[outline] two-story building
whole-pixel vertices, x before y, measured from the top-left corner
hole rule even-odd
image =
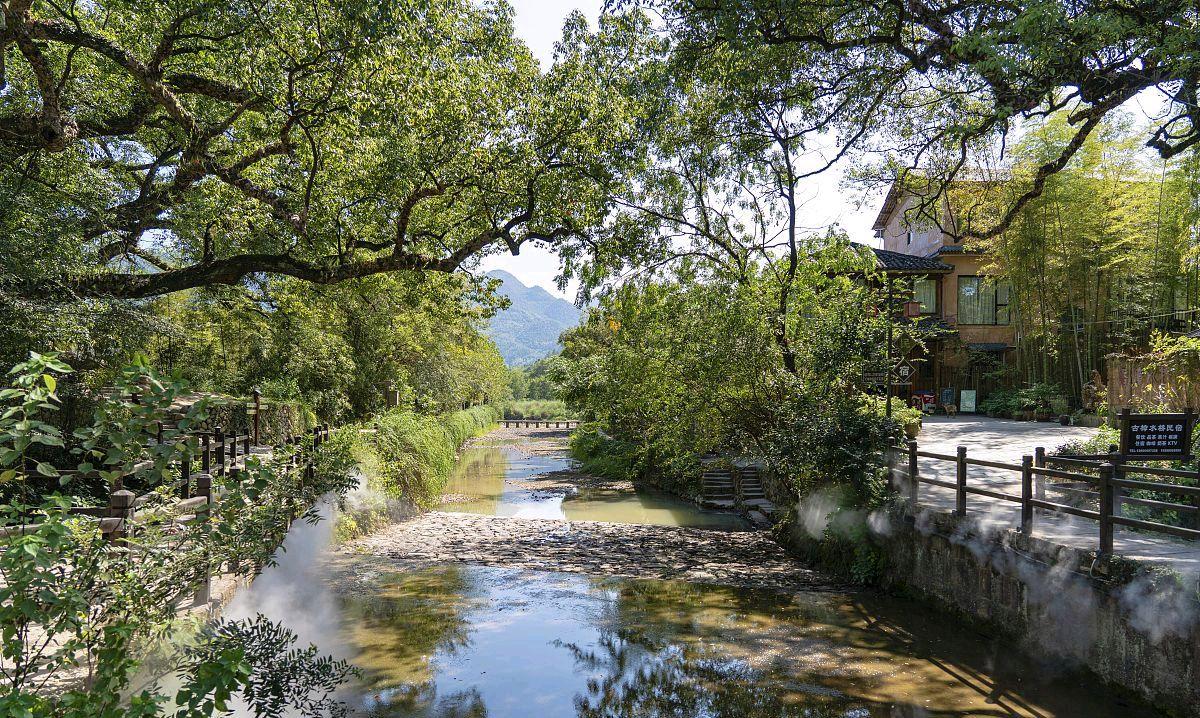
[[[936,404],[952,403],[968,411],[995,385],[994,376],[1008,361],[1016,334],[1012,323],[1016,307],[1010,307],[1010,288],[1005,281],[989,276],[984,269],[987,262],[983,254],[957,243],[951,235],[919,217],[919,199],[893,184],[872,227],[883,248],[873,248],[878,266],[895,284],[911,288],[914,309],[907,321],[916,322],[926,348],[909,348],[907,357],[918,370],[911,387],[896,387],[895,394],[909,401],[914,394],[934,395]],[[942,226],[953,226],[948,215]],[[953,401],[943,402],[948,395]]]

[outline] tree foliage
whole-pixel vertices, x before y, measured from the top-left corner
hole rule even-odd
[[[1114,117],[1101,124],[1060,172],[1046,180],[1042,194],[1016,214],[1007,232],[974,245],[986,251],[990,272],[1007,277],[1013,289],[1019,368],[1026,379],[1061,384],[1077,395],[1110,353],[1147,348],[1153,331],[1171,331],[1193,327],[1200,298],[1195,251],[1200,238],[1200,186],[1195,153],[1169,162],[1150,163],[1138,147],[1139,139],[1128,118]],[[948,195],[962,218],[985,223],[1006,212],[1012,201],[1035,181],[1036,167],[1071,141],[1072,130],[1062,118],[1052,118],[1029,129],[1024,139],[1013,148],[1014,165],[1003,181],[959,182]]]
[[[17,0],[5,3],[0,33],[5,91],[0,103],[0,193],[7,197],[0,220],[9,292],[41,298],[83,296],[148,297],[201,286],[238,283],[266,272],[324,284],[393,271],[453,271],[481,253],[518,250],[524,242],[551,242],[597,222],[613,165],[634,157],[636,95],[610,61],[591,52],[582,18],[571,19],[556,65],[544,74],[526,47],[513,36],[512,10],[505,4],[417,0],[395,3],[236,0],[232,2],[111,0],[84,3]]]
[[[963,237],[992,237],[1007,228],[1024,206],[1044,191],[1046,180],[1064,167],[1107,117],[1145,91],[1165,103],[1143,138],[1165,160],[1180,155],[1200,144],[1200,67],[1193,49],[1200,43],[1195,4],[1185,2],[1113,2],[1106,0],[1078,3],[1038,0],[997,4],[988,0],[953,2],[930,0],[874,2],[787,2],[734,0],[700,3],[687,0],[609,3],[615,6],[641,4],[660,11],[673,42],[673,57],[685,68],[703,67],[726,51],[752,68],[738,73],[745,86],[772,75],[783,80],[781,97],[806,128],[801,136],[811,142],[824,132],[837,137],[831,157],[876,155],[899,176],[918,167],[939,195],[950,183],[969,174],[980,152],[1002,151],[1007,140],[1027,122],[1051,115],[1066,116],[1070,129],[1066,143],[1032,167],[1032,182],[992,224],[948,228]]]
[[[882,448],[898,426],[883,419],[878,404],[862,393],[861,370],[885,365],[885,328],[877,289],[849,275],[849,267],[868,272],[864,258],[836,241],[803,265],[789,292],[793,298],[787,317],[797,370],[785,368],[774,332],[778,276],[761,265],[750,265],[748,280],[735,282],[683,271],[670,278],[628,282],[604,298],[584,326],[563,335],[564,350],[554,372],[565,400],[609,437],[608,441],[578,443],[579,448],[622,453],[627,474],[669,484],[684,479],[683,488],[690,491],[704,453],[747,454],[764,458],[802,494],[827,483],[851,485],[863,501],[877,495]]]

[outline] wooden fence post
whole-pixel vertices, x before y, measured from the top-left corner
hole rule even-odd
[[[226,446],[225,435],[222,427],[218,426],[214,432],[215,454],[215,474],[224,476],[225,472],[225,458]]]
[[[189,446],[185,451],[184,455],[180,462],[180,474],[182,499],[190,498],[191,471],[192,465],[192,455]]]
[[[208,473],[211,469],[211,435],[207,432],[202,435],[202,452],[201,467],[203,472]]]
[[[1125,458],[1120,452],[1119,446],[1115,445],[1109,445],[1110,457],[1109,461],[1114,465],[1113,476],[1117,480],[1125,479],[1125,470],[1124,468]],[[1123,487],[1118,486],[1114,486],[1112,491],[1113,511],[1112,516],[1119,516],[1123,515],[1123,498],[1125,491]]]
[[[261,396],[261,392],[259,388],[255,387],[252,393],[254,405],[253,430],[253,442],[255,446],[261,446],[260,417],[262,409]]]
[[[1046,497],[1045,492],[1045,477],[1042,473],[1035,476],[1035,497],[1040,501],[1045,501]],[[1040,446],[1035,448],[1034,460],[1034,467],[1041,469],[1046,468],[1046,453],[1045,448]]]
[[[1114,476],[1114,464],[1106,463],[1099,466],[1099,489],[1100,493],[1099,510],[1100,534],[1100,553],[1106,556],[1112,554],[1114,543],[1112,518],[1114,505],[1112,480]]]
[[[917,506],[919,495],[917,441],[909,439],[907,443],[908,453],[909,495],[909,500],[913,510]]]
[[[108,535],[109,540],[114,543],[121,543],[129,536],[134,513],[133,504],[136,497],[132,491],[125,489],[117,489],[110,494],[107,514],[109,518],[119,519],[113,530]]]
[[[957,446],[956,473],[956,491],[955,498],[956,506],[955,511],[956,515],[962,517],[966,516],[966,505],[967,495],[966,491],[967,473],[967,465],[966,461],[967,453],[967,448],[964,446]]]
[[[1033,497],[1033,471],[1034,457],[1025,454],[1022,458],[1021,508],[1021,532],[1027,536],[1032,535],[1034,522],[1034,513],[1031,501]]]
[[[197,511],[204,515],[199,524],[202,531],[208,532],[215,499],[213,489],[213,478],[211,474],[205,472],[195,475],[196,490],[195,495],[206,499],[206,505]],[[208,558],[206,553],[206,561],[201,578],[193,594],[194,604],[207,604],[211,599],[211,568],[208,564]]]
[[[238,439],[237,435],[235,432],[229,439],[230,448],[229,459],[230,468],[236,468],[239,454]]]

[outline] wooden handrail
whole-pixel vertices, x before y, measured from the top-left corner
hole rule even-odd
[[[1185,486],[1171,483],[1130,479],[1129,475],[1144,474],[1176,478],[1196,478],[1197,472],[1138,466],[1109,455],[1093,457],[1047,455],[1040,446],[1033,456],[1024,456],[1021,464],[967,457],[967,447],[958,446],[956,456],[919,449],[916,441],[909,441],[905,447],[891,446],[888,450],[888,472],[889,488],[895,489],[894,479],[902,479],[908,482],[908,502],[915,507],[919,499],[919,485],[925,484],[955,491],[955,514],[962,516],[968,512],[967,496],[983,496],[1019,505],[1021,509],[1020,531],[1026,534],[1034,532],[1034,508],[1096,520],[1099,524],[1099,550],[1101,554],[1112,554],[1115,525],[1191,539],[1200,539],[1200,530],[1122,516],[1119,508],[1123,503],[1159,511],[1172,511],[1192,515],[1200,514],[1200,506],[1126,496],[1123,489],[1154,491],[1183,498],[1200,498],[1200,486]],[[969,484],[967,468],[978,466],[1020,473],[1021,495]],[[1058,489],[1098,499],[1099,510],[1091,510],[1045,500],[1045,477],[1080,483],[1097,490],[1062,487]],[[921,474],[918,460],[922,458],[955,463],[955,481]],[[1049,468],[1048,464],[1095,470],[1095,475]],[[907,457],[907,469],[901,467],[903,457]]]

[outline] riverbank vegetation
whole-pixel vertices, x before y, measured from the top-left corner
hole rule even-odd
[[[848,275],[873,271],[864,257],[837,238],[809,238],[805,246],[821,259],[809,260],[788,290],[788,313],[779,319],[776,310],[780,290],[770,270],[758,269],[743,281],[714,275],[628,282],[602,300],[583,326],[564,335],[564,349],[555,372],[565,399],[599,430],[586,430],[574,444],[582,460],[607,464],[599,470],[669,484],[685,493],[697,494],[701,456],[710,453],[764,456],[798,496],[831,484],[847,484],[859,501],[874,501],[880,491],[882,451],[889,437],[898,436],[899,423],[885,419],[882,405],[861,388],[862,369],[884,362],[886,326],[877,310],[878,291]],[[786,366],[774,331],[777,319],[786,322],[795,371]]]
[[[9,498],[0,511],[0,641],[1,714],[43,716],[173,715],[200,718],[224,711],[235,694],[256,712],[275,713],[290,705],[320,712],[341,710],[332,692],[352,671],[345,662],[321,658],[315,649],[297,648],[292,631],[264,619],[245,622],[215,622],[182,645],[171,642],[178,607],[212,572],[247,578],[271,562],[279,540],[294,519],[313,520],[312,506],[319,497],[346,492],[354,481],[347,457],[306,445],[278,448],[271,457],[250,458],[242,471],[215,476],[213,489],[219,500],[187,517],[174,507],[180,463],[198,457],[196,439],[183,440],[188,427],[206,419],[204,401],[192,405],[174,427],[159,435],[159,425],[186,386],[160,377],[143,365],[126,368],[89,423],[68,434],[53,424],[59,380],[72,370],[53,355],[36,355],[12,369],[9,388],[0,393],[0,484]],[[50,494],[38,485],[72,486],[89,479],[137,490],[137,535],[124,526],[104,531],[102,522],[61,491]],[[143,659],[157,653],[154,670]],[[298,467],[290,461],[296,453],[303,455]],[[299,468],[313,461],[312,473]]]
[[[414,511],[433,507],[454,467],[459,449],[469,440],[494,428],[501,412],[493,406],[477,406],[469,409],[436,416],[419,415],[407,410],[395,409],[380,415],[368,424],[349,427],[335,439],[334,446],[354,459],[360,473],[359,486],[342,502],[334,531],[336,540],[342,541],[366,534]]]

